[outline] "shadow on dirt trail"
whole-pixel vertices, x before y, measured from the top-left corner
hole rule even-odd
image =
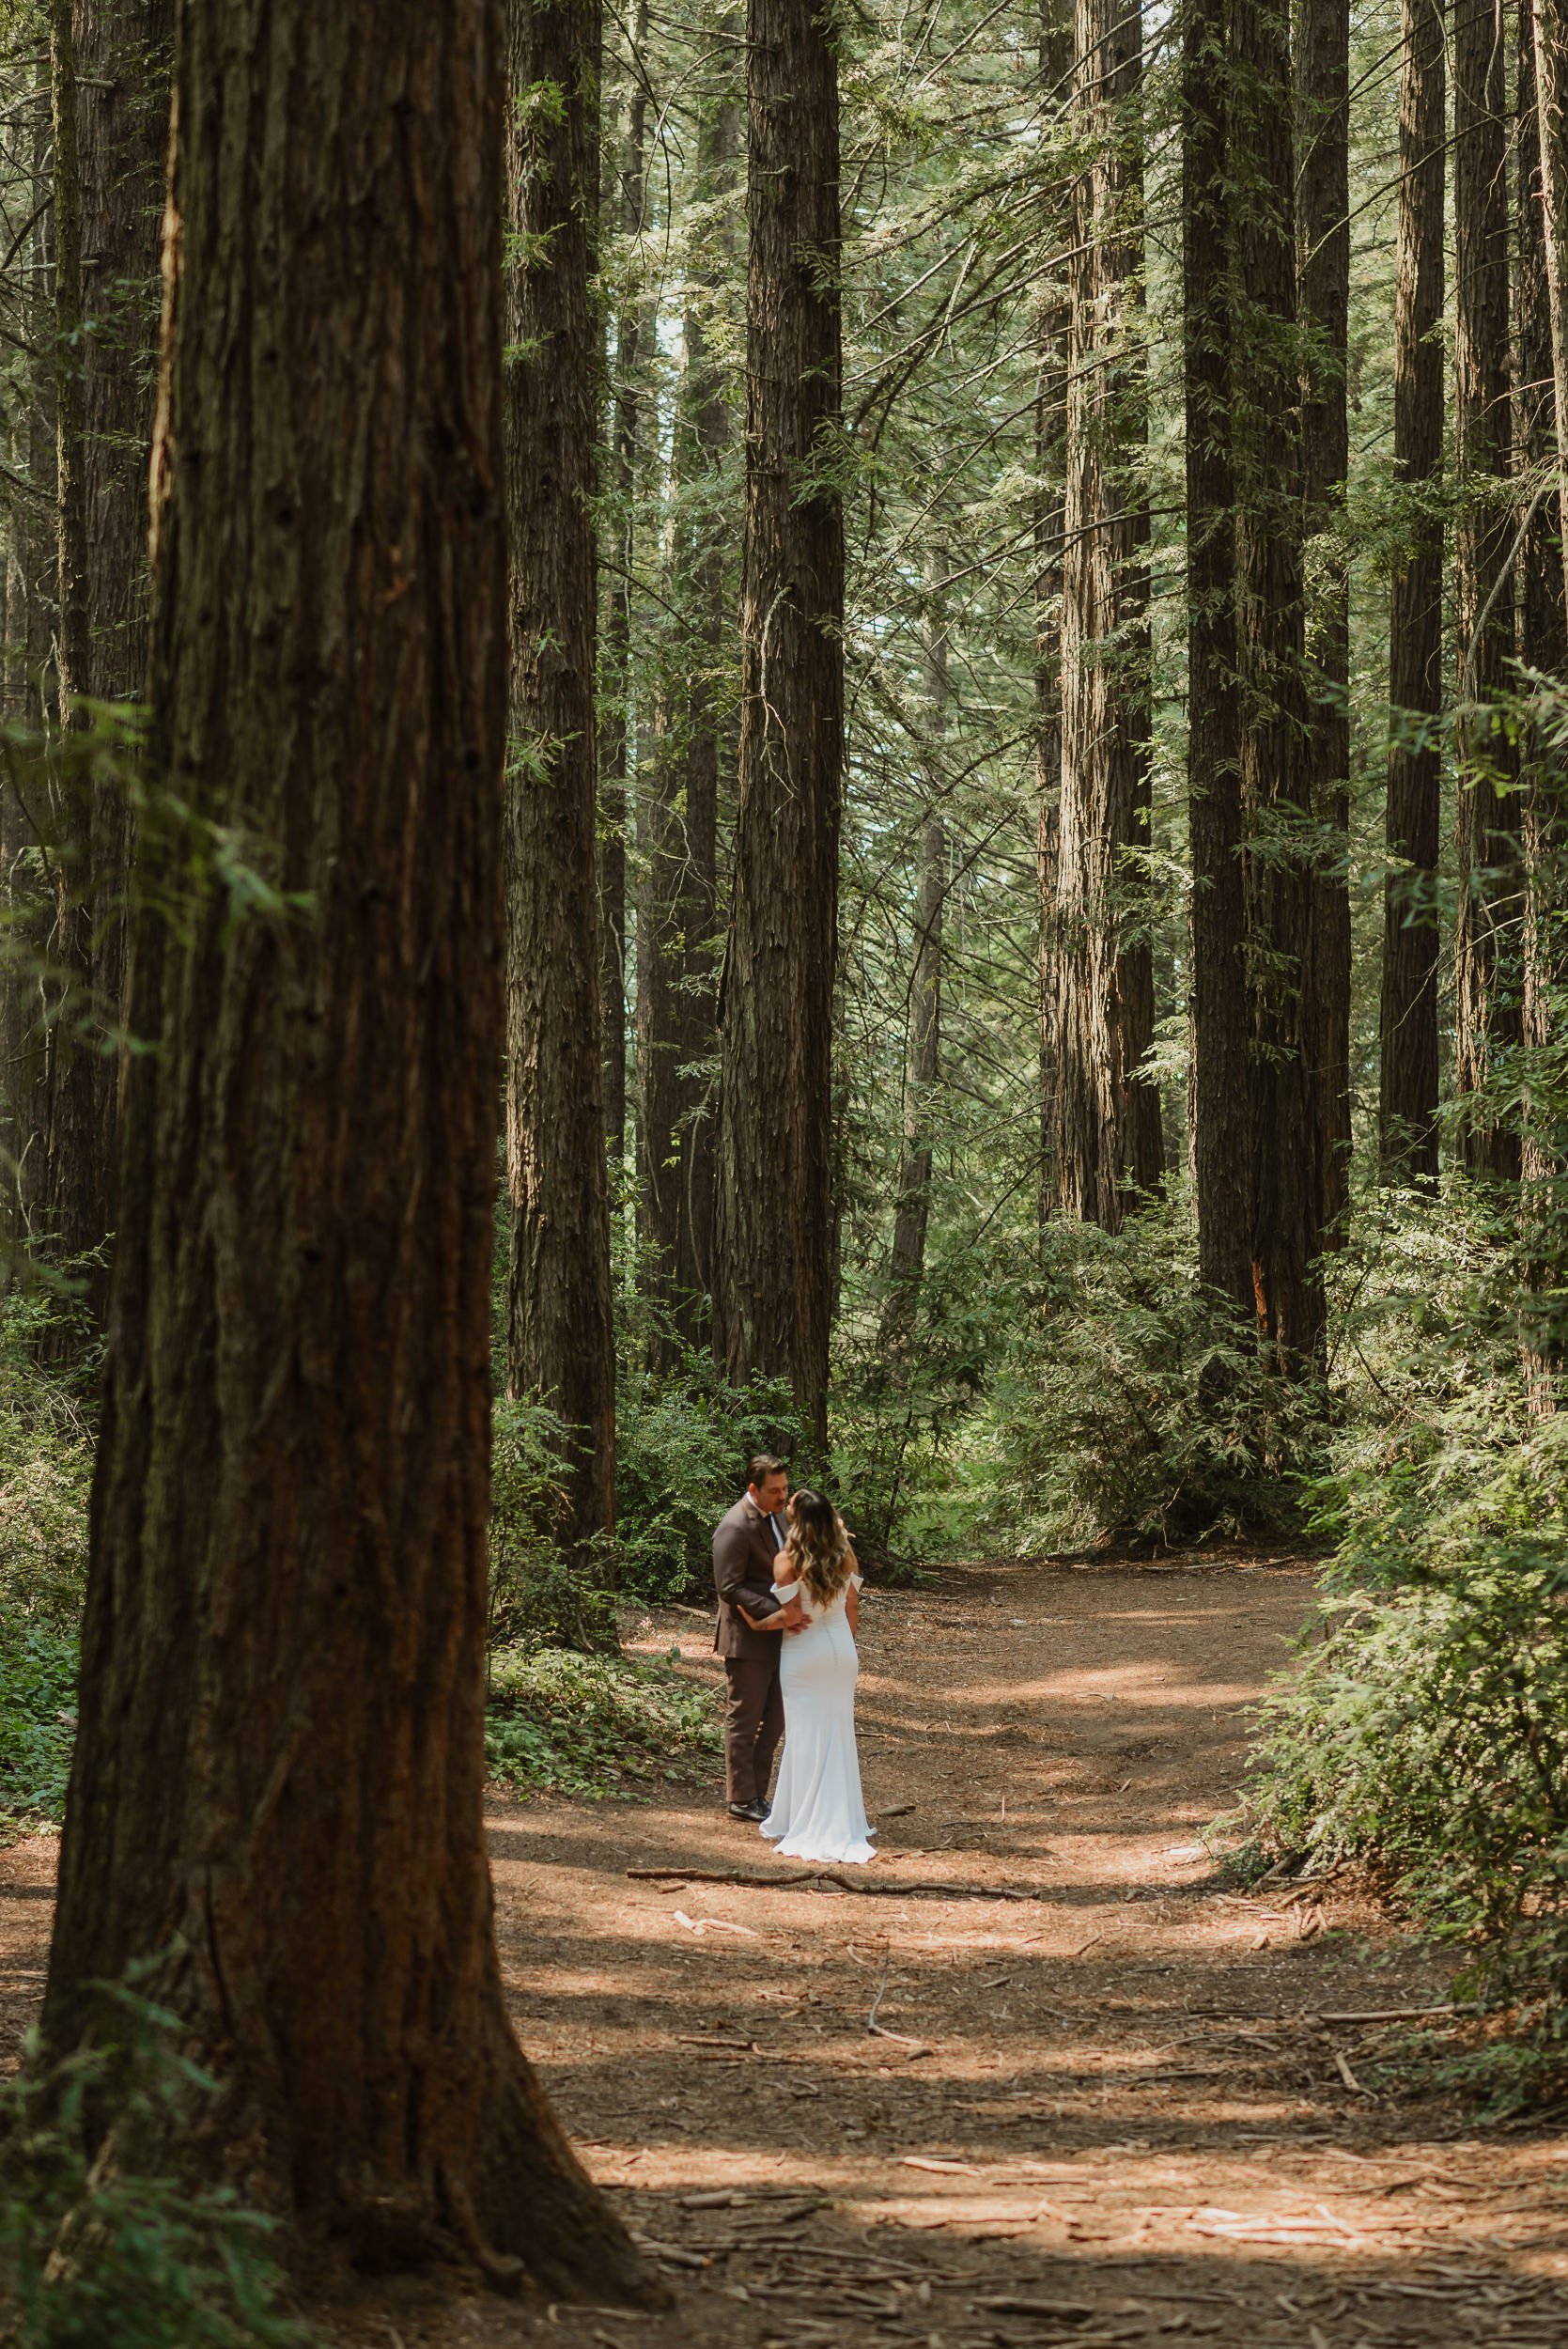
[[[419,2349],[548,2341],[567,2349],[767,2349],[767,2344],[1132,2344],[1202,2338],[1222,2346],[1568,2342],[1568,2137],[1545,2128],[1482,2132],[1452,2104],[1412,2097],[1381,2072],[1409,2027],[1401,2011],[1443,2003],[1448,1975],[1439,1957],[1328,1885],[1245,1897],[1226,1890],[1198,1831],[1236,1798],[1247,1713],[1313,1606],[1307,1565],[950,1569],[921,1592],[877,1596],[864,1615],[860,1719],[868,1803],[885,1856],[866,1877],[923,1890],[883,1896],[802,1886],[634,1880],[627,1870],[786,1873],[708,1791],[634,1801],[494,1803],[490,1821],[502,1955],[518,2028],[589,2164],[677,2289],[670,2314],[447,2302],[413,2286],[331,2314],[335,2340]],[[645,1618],[635,1644],[656,1654],[680,1643],[692,1677],[717,1675],[700,1625],[675,1611]]]

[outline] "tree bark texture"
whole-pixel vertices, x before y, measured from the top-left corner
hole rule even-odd
[[[674,447],[676,499],[674,600],[684,623],[677,654],[661,693],[664,716],[638,816],[645,835],[645,885],[638,924],[638,1049],[641,1219],[655,1288],[677,1334],[693,1348],[712,1343],[715,1088],[709,1073],[716,1049],[718,814],[722,771],[733,772],[733,746],[725,740],[723,674],[733,646],[734,614],[722,495],[733,435],[723,373],[712,355],[706,308],[720,295],[734,244],[723,228],[702,299],[691,302],[684,316],[685,370]],[[705,109],[699,130],[698,171],[704,197],[717,204],[734,196],[739,125],[738,93],[726,87]]]
[[[96,1143],[95,1113],[98,1093],[92,1007],[94,923],[92,797],[79,735],[85,719],[78,701],[86,689],[88,663],[88,541],[83,459],[83,193],[79,159],[76,62],[70,0],[49,0],[54,157],[54,351],[57,611],[54,646],[63,734],[55,748],[49,795],[54,900],[51,954],[63,1002],[49,1030],[52,1084],[47,1220],[52,1244],[68,1257],[78,1257],[101,1245],[108,1228],[109,1169]]]
[[[1072,186],[1064,174],[1047,210],[1046,236],[1069,259],[1056,263],[1041,295],[1039,360],[1035,409],[1035,462],[1038,484],[1034,532],[1036,848],[1040,1146],[1038,1218],[1042,1237],[1057,1206],[1057,899],[1062,769],[1062,621],[1064,473],[1070,305],[1064,273],[1074,246]],[[1041,0],[1039,59],[1043,130],[1051,126],[1057,110],[1070,105],[1075,41],[1073,12],[1067,0]]]
[[[1192,1143],[1201,1279],[1250,1316],[1253,1307],[1251,1267],[1251,1193],[1242,814],[1237,719],[1232,262],[1228,179],[1232,141],[1225,0],[1186,0],[1182,32],[1184,336],[1188,548],[1188,788],[1192,872]]]
[[[842,783],[844,531],[836,468],[841,394],[838,89],[833,37],[816,0],[750,0],[748,23],[749,178],[747,474],[741,585],[742,707],[733,889],[721,1006],[722,1051],[715,1343],[733,1379],[759,1372],[784,1377],[819,1443],[825,1441],[831,1279],[831,1036]]]
[[[910,970],[901,1154],[886,1297],[880,1320],[883,1346],[906,1345],[912,1330],[924,1268],[934,1167],[933,1126],[941,1069],[942,929],[948,875],[942,751],[950,687],[948,630],[944,606],[945,552],[939,546],[927,551],[924,661],[927,740],[925,802],[918,826],[913,948]]]
[[[1528,504],[1517,569],[1518,652],[1527,669],[1551,679],[1568,679],[1568,628],[1554,414],[1552,345],[1531,0],[1520,0],[1516,46],[1516,226],[1519,372],[1514,409],[1514,468]],[[1568,777],[1547,728],[1521,732],[1523,844],[1526,892],[1521,1009],[1523,1041],[1532,1060],[1550,1046],[1567,976]],[[1529,1060],[1521,1137],[1521,1225],[1527,1251],[1527,1282],[1536,1293],[1557,1284],[1548,1234],[1563,1174],[1561,1124],[1543,1101]],[[1533,1401],[1542,1412],[1554,1408],[1563,1332],[1549,1326],[1527,1330],[1526,1368]]]
[[[1560,485],[1568,467],[1568,4],[1563,0],[1533,0],[1533,25],[1543,206],[1543,231],[1552,341],[1554,397]],[[1568,491],[1561,491],[1560,501],[1565,564],[1568,568]]]
[[[1379,1159],[1384,1178],[1433,1183],[1438,1169],[1438,927],[1435,895],[1439,848],[1441,773],[1435,723],[1442,711],[1442,516],[1437,498],[1443,470],[1446,81],[1444,0],[1403,0],[1394,375],[1395,478],[1406,493],[1404,546],[1391,581],[1389,660],[1390,734],[1385,818],[1387,857],[1380,1017]]]
[[[482,1808],[494,1091],[503,1041],[501,849],[505,675],[500,326],[502,15],[488,0],[250,0],[220,10],[181,0],[154,496],[153,761],[200,818],[238,827],[282,903],[237,915],[216,872],[176,931],[150,904],[137,913],[133,1018],[161,1046],[130,1066],[101,1443],[94,1493],[81,1703],[46,2006],[49,2041],[74,2044],[87,1983],[163,1952],[152,1986],[222,2086],[202,2139],[210,2165],[369,2263],[446,2255],[596,2296],[642,2289],[636,2255],[579,2168],[508,2027],[494,1940]],[[184,835],[164,846],[169,885],[190,867]]]
[[[157,363],[159,260],[167,163],[174,0],[73,0],[77,141],[84,234],[81,252],[82,340],[81,487],[89,565],[85,663],[79,688],[97,703],[142,702],[147,679],[147,481]],[[130,829],[123,778],[113,774],[94,778],[91,794],[92,983],[101,1013],[111,1017],[126,1003]],[[101,1210],[104,1230],[112,1227],[119,1067],[116,1054],[95,1055],[94,1147],[102,1171]]]
[[[1056,899],[1056,1164],[1060,1212],[1118,1231],[1126,1205],[1159,1185],[1163,1154],[1157,1092],[1136,1074],[1153,1038],[1153,976],[1148,941],[1137,933],[1133,857],[1147,845],[1149,817],[1148,516],[1140,470],[1146,426],[1140,292],[1142,237],[1141,9],[1115,0],[1077,0],[1073,112],[1086,163],[1074,193],[1062,605],[1062,760]]]
[[[1300,315],[1308,335],[1302,406],[1303,490],[1312,564],[1307,622],[1311,721],[1306,749],[1308,804],[1330,841],[1316,878],[1313,953],[1318,1009],[1308,1039],[1321,1131],[1316,1144],[1323,1186],[1317,1219],[1327,1241],[1343,1238],[1352,1144],[1350,1056],[1352,937],[1349,880],[1350,659],[1349,581],[1340,527],[1349,462],[1347,382],[1350,254],[1349,194],[1349,0],[1299,0],[1296,37],[1296,98],[1300,158],[1296,207]]]
[[[1238,186],[1237,578],[1241,783],[1249,828],[1247,882],[1251,1006],[1252,1276],[1260,1325],[1286,1375],[1312,1372],[1320,1363],[1327,1324],[1321,1276],[1322,1126],[1313,1077],[1319,1030],[1315,950],[1320,861],[1311,825],[1304,627],[1299,376],[1295,236],[1295,173],[1289,19],[1283,0],[1236,0],[1234,44],[1240,105],[1231,157]]]
[[[1502,0],[1454,0],[1455,440],[1461,493],[1455,565],[1460,698],[1458,832],[1460,890],[1455,940],[1455,1083],[1460,1097],[1483,1096],[1500,1055],[1519,1041],[1522,901],[1512,755],[1504,736],[1489,722],[1488,708],[1509,686],[1507,664],[1514,647],[1514,615],[1509,552],[1515,522],[1503,489],[1510,473],[1509,231]],[[1517,1127],[1483,1097],[1467,1107],[1460,1131],[1462,1156],[1472,1172],[1516,1178],[1520,1164]]]
[[[508,1289],[508,1377],[513,1392],[547,1401],[567,1425],[563,1539],[580,1554],[613,1526],[614,1364],[607,1197],[596,829],[594,450],[598,428],[598,335],[589,299],[598,220],[599,0],[508,0],[508,208],[520,253],[508,275],[507,469],[511,553],[511,742],[506,816],[508,1173],[514,1227]]]
[[[613,558],[607,581],[607,610],[601,662],[598,778],[600,987],[604,1019],[604,1102],[608,1160],[618,1177],[626,1155],[627,1088],[628,797],[631,724],[632,579],[636,539],[636,504],[644,400],[641,368],[644,344],[653,341],[654,322],[639,289],[626,294],[616,314],[609,443]],[[639,0],[633,29],[627,125],[618,171],[618,227],[628,241],[640,236],[644,219],[648,97],[646,70],[648,19],[646,0]]]

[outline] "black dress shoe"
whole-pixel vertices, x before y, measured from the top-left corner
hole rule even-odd
[[[768,1816],[768,1807],[758,1798],[747,1803],[731,1802],[727,1806],[728,1814],[735,1819],[761,1823]]]

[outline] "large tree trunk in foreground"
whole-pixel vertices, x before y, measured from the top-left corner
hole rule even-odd
[[[1240,681],[1240,773],[1249,824],[1248,903],[1251,998],[1252,1273],[1260,1323],[1287,1376],[1318,1367],[1327,1326],[1321,1272],[1322,1131],[1312,1074],[1320,1028],[1316,989],[1316,905],[1321,863],[1311,825],[1307,730],[1291,57],[1287,0],[1239,0],[1234,18],[1237,115],[1232,158],[1241,190],[1237,249],[1237,632]]]
[[[514,1222],[508,1293],[508,1377],[513,1392],[547,1401],[567,1425],[563,1539],[581,1553],[613,1525],[614,1365],[606,1174],[596,830],[594,459],[598,332],[589,300],[598,200],[598,0],[508,0],[509,212],[520,250],[509,278],[507,453],[511,560],[511,735],[506,821],[508,1170]],[[562,102],[545,104],[536,93],[550,86]]]
[[[167,1952],[150,1983],[222,2088],[192,2154],[366,2262],[451,2255],[598,2296],[641,2289],[636,2255],[577,2165],[510,2030],[497,1964],[482,1814],[489,1299],[495,1078],[502,1049],[500,865],[505,663],[500,382],[501,20],[489,0],[284,0],[220,12],[182,0],[155,512],[154,757],[199,815],[245,829],[258,870],[297,903],[233,919],[218,873],[179,934],[152,910],[137,917],[135,1019],[162,1046],[132,1066],[76,1744],[45,2020],[56,2049],[76,2040],[86,1984]]]
[[[1438,1169],[1438,926],[1434,899],[1440,832],[1440,752],[1436,740],[1422,739],[1442,708],[1442,521],[1428,493],[1440,477],[1443,453],[1444,359],[1440,332],[1444,305],[1445,112],[1444,0],[1403,0],[1399,160],[1400,165],[1394,370],[1395,478],[1412,492],[1404,523],[1405,551],[1393,573],[1390,595],[1389,697],[1391,719],[1386,804],[1387,854],[1380,1021],[1379,1161],[1385,1178],[1434,1182]]]
[[[1455,438],[1461,493],[1455,565],[1461,704],[1477,706],[1461,722],[1458,805],[1459,892],[1455,944],[1455,1084],[1460,1097],[1481,1096],[1496,1073],[1497,1057],[1519,1041],[1522,901],[1511,745],[1489,719],[1489,707],[1511,687],[1507,664],[1514,650],[1514,612],[1509,552],[1515,523],[1501,490],[1510,471],[1509,224],[1502,0],[1454,0]],[[1476,1173],[1516,1178],[1520,1163],[1517,1126],[1487,1100],[1470,1098],[1459,1134],[1465,1163]]]
[[[739,785],[732,906],[723,983],[715,1349],[735,1380],[760,1372],[788,1378],[800,1411],[825,1443],[831,1281],[831,1045],[844,721],[843,660],[844,530],[835,467],[841,393],[838,92],[833,35],[815,0],[750,0],[748,63],[750,129],[746,503],[741,600],[743,660]]]
[[[1348,162],[1349,0],[1299,0],[1296,99],[1301,155],[1296,216],[1302,321],[1312,333],[1303,389],[1302,463],[1307,531],[1320,541],[1319,583],[1307,615],[1312,719],[1307,753],[1307,803],[1333,843],[1316,877],[1314,914],[1317,1017],[1311,1038],[1313,1093],[1320,1125],[1316,1154],[1323,1188],[1318,1213],[1323,1235],[1332,1244],[1343,1238],[1351,1146],[1350,1042],[1352,934],[1349,881],[1350,635],[1348,574],[1342,536],[1343,503],[1348,469],[1347,356],[1350,262]]]
[[[1127,859],[1147,843],[1149,799],[1147,568],[1148,520],[1140,467],[1146,429],[1139,313],[1142,239],[1141,9],[1118,0],[1077,0],[1073,109],[1087,161],[1076,191],[1067,404],[1062,646],[1062,750],[1055,912],[1056,1168],[1062,1213],[1118,1231],[1126,1203],[1159,1183],[1163,1153],[1157,1093],[1136,1074],[1153,1038],[1153,976],[1148,941],[1129,935],[1128,899],[1138,887]]]
[[[1250,1258],[1251,1195],[1242,826],[1236,701],[1234,476],[1229,230],[1229,92],[1224,0],[1187,0],[1183,24],[1184,315],[1189,694],[1188,792],[1192,867],[1192,1103],[1193,1158],[1201,1278],[1250,1317],[1253,1301]]]

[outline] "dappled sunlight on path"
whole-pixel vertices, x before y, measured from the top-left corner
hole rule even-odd
[[[1236,1801],[1249,1708],[1288,1657],[1314,1596],[1305,1566],[1234,1562],[1219,1567],[960,1568],[867,1605],[860,1714],[866,1790],[884,1854],[854,1885],[699,1880],[790,1873],[720,1808],[720,1785],[615,1802],[494,1802],[489,1824],[504,1972],[517,2024],[586,2161],[678,2287],[675,2310],[653,2317],[477,2299],[456,2307],[423,2286],[377,2285],[365,2305],[333,2312],[330,2337],[355,2349],[547,2342],[567,2349],[800,2349],[1209,2341],[1226,2349],[1568,2342],[1568,2139],[1548,2126],[1490,2132],[1395,2069],[1406,2012],[1445,2002],[1448,1972],[1436,1954],[1331,1884],[1232,1890],[1200,1832]],[[5,1856],[20,1898],[0,1904],[18,1999],[47,1928],[32,1850]],[[633,1626],[634,1642],[702,1681],[717,1674],[692,1617],[670,1610]]]

